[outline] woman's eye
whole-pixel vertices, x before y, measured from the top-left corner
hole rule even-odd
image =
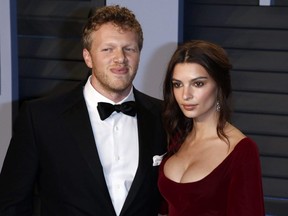
[[[181,87],[181,84],[177,82],[173,82],[172,84],[174,88],[178,88]]]
[[[201,87],[205,84],[202,82],[195,82],[194,85],[196,87]]]

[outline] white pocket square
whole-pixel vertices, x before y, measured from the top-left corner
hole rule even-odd
[[[164,155],[157,155],[153,156],[153,166],[159,166],[160,165],[163,158],[166,153],[162,154]]]

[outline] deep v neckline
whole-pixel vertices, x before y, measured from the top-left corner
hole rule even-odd
[[[215,175],[213,174],[217,173],[217,170],[221,169],[222,166],[226,165],[226,163],[228,163],[231,157],[232,159],[233,155],[237,153],[238,146],[247,139],[248,139],[248,137],[244,137],[238,142],[234,148],[219,164],[210,172],[202,178],[198,180],[189,182],[183,182],[185,183],[179,182],[177,182],[167,177],[164,171],[165,166],[167,161],[170,157],[168,157],[163,161],[164,163],[162,167],[163,171],[163,175],[166,180],[174,184],[182,185],[186,185],[198,183],[202,182],[209,178],[209,177]]]

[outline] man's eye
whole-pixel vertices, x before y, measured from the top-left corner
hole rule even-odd
[[[125,48],[125,51],[130,52],[136,52],[136,49],[134,48]]]
[[[113,50],[110,48],[103,48],[102,50],[103,52],[107,52]]]

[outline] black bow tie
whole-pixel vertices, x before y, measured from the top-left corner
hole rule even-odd
[[[121,104],[117,104],[115,105],[108,103],[103,102],[99,102],[97,107],[99,114],[101,120],[104,120],[110,116],[114,111],[123,113],[130,116],[135,116],[136,114],[136,105],[134,101],[129,101]]]

